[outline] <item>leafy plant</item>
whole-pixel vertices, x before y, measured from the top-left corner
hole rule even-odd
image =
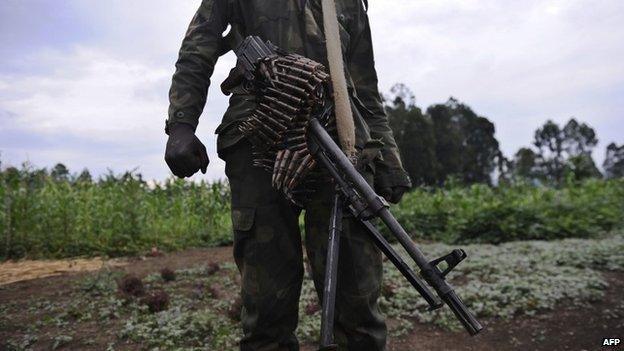
[[[154,313],[159,312],[166,310],[169,306],[170,300],[169,295],[165,291],[161,290],[158,290],[151,292],[143,299],[143,303],[147,305],[150,312]]]
[[[189,247],[213,246],[231,243],[229,188],[224,182],[198,183],[170,179],[162,183],[148,184],[139,176],[129,172],[118,176],[110,174],[95,182],[85,177],[67,175],[62,167],[56,167],[54,175],[26,165],[20,169],[10,168],[0,171],[0,260],[28,256],[32,258],[55,258],[88,255],[133,255],[148,252],[153,255]],[[571,177],[568,182],[557,188],[533,185],[529,183],[503,184],[495,187],[479,184],[464,186],[450,180],[444,188],[418,188],[407,194],[399,205],[393,206],[393,212],[406,229],[416,237],[447,242],[482,243],[498,243],[516,240],[551,239],[574,237],[595,237],[602,233],[624,228],[624,179],[576,181]],[[205,273],[212,274],[220,268],[216,262]]]
[[[145,294],[145,290],[144,285],[141,279],[133,275],[126,275],[119,281],[118,286],[121,293],[129,297],[137,297],[141,296]]]
[[[167,282],[174,281],[176,277],[175,271],[171,270],[173,269],[168,268],[164,267],[166,268],[161,269],[160,273],[163,280],[163,281]]]

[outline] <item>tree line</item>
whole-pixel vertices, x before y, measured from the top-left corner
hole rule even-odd
[[[501,152],[499,143],[495,136],[495,126],[489,119],[476,113],[467,105],[452,97],[447,102],[429,106],[424,112],[415,103],[414,94],[403,84],[396,84],[384,98],[384,105],[400,151],[405,168],[412,180],[413,186],[441,186],[451,179],[467,185],[477,183],[491,184],[495,183],[524,181],[559,186],[567,179],[580,180],[590,178],[602,178],[611,179],[624,177],[624,144],[620,145],[613,142],[606,147],[606,153],[601,172],[596,165],[592,155],[598,141],[595,130],[588,124],[571,117],[563,127],[550,120],[535,130],[532,145],[520,148],[510,159]],[[52,180],[76,183],[89,183],[94,181],[86,168],[78,173],[71,173],[64,164],[58,163],[48,171],[44,168],[38,169],[29,167],[25,174],[30,182],[39,182],[49,176]],[[99,177],[98,182],[109,182],[123,181],[131,178],[144,183],[142,175],[134,170],[116,176],[110,169],[108,173]],[[4,170],[7,174],[19,172],[18,168],[9,167]],[[3,168],[0,159],[0,170]]]
[[[572,118],[562,127],[550,119],[535,131],[531,146],[520,148],[511,158],[507,158],[501,151],[495,135],[495,126],[490,120],[477,114],[467,105],[452,97],[447,102],[430,106],[424,112],[415,104],[414,94],[404,84],[397,84],[391,89],[390,96],[385,98],[385,105],[391,127],[394,131],[396,141],[400,149],[405,168],[411,177],[414,186],[441,186],[451,178],[465,184],[528,181],[560,186],[567,179],[580,180],[588,178],[624,178],[624,144],[610,143],[606,149],[606,156],[603,166],[604,174],[598,169],[591,155],[598,141],[595,130],[588,124]]]

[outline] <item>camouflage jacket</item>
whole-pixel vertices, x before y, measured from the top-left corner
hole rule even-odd
[[[320,0],[203,0],[199,9],[191,21],[180,50],[169,94],[170,102],[168,123],[186,123],[196,127],[205,104],[211,75],[218,57],[236,45],[248,35],[256,35],[265,40],[269,40],[286,51],[297,53],[327,65]],[[356,146],[362,148],[371,140],[380,140],[384,145],[376,167],[380,182],[387,186],[403,185],[410,186],[409,178],[403,169],[396,144],[385,113],[377,86],[377,76],[375,71],[370,30],[365,7],[360,0],[337,0],[336,3],[348,86],[351,97],[356,129]],[[254,96],[235,93],[230,99],[229,106],[217,131],[217,147],[219,152],[235,143],[243,137],[236,128],[236,123],[254,109]],[[222,36],[229,24],[231,28],[227,41]]]

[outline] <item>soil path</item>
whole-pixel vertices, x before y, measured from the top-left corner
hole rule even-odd
[[[10,261],[0,263],[0,285],[3,285],[21,281],[41,278],[69,273],[94,271],[106,267],[117,267],[125,264],[124,260],[105,260],[99,257],[94,258],[82,259],[50,260],[21,260],[16,262]]]
[[[211,248],[191,249],[178,252],[127,258],[121,258],[109,260],[103,260],[99,258],[76,260],[53,260],[8,262],[0,263],[0,303],[11,301],[16,302],[29,299],[35,296],[43,297],[58,294],[59,289],[49,289],[50,286],[61,287],[65,286],[70,287],[68,283],[80,278],[91,271],[107,267],[113,267],[117,270],[143,277],[151,273],[157,272],[166,267],[176,270],[214,262],[233,261],[232,247],[215,247]]]
[[[602,347],[603,338],[624,338],[624,319],[622,315],[624,291],[624,272],[604,272],[605,277],[609,283],[604,299],[581,308],[562,308],[552,312],[548,312],[532,316],[523,316],[508,320],[500,320],[496,319],[484,321],[486,328],[481,334],[475,337],[470,337],[464,332],[448,332],[432,325],[416,324],[412,333],[402,338],[389,340],[388,351],[412,351],[473,350],[477,351],[512,350],[616,350],[617,348]],[[11,301],[15,302],[36,296],[43,297],[57,293],[72,282],[89,272],[110,264],[120,270],[142,276],[158,271],[164,267],[179,269],[215,262],[232,261],[232,247],[219,247],[217,248],[195,249],[152,257],[129,258],[104,261],[100,259],[51,261],[32,261],[0,264],[0,286],[0,303]],[[304,345],[302,351],[316,350],[312,345]],[[59,287],[52,291],[49,286]]]

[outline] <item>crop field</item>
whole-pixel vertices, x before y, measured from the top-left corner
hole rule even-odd
[[[95,181],[78,177],[58,177],[39,170],[13,168],[0,171],[0,259],[37,258],[58,258],[82,256],[117,256],[136,255],[156,247],[166,252],[188,248],[227,245],[231,243],[229,188],[226,182],[196,183],[170,179],[162,183],[149,184],[136,175],[128,173],[119,176],[111,175]],[[624,228],[624,179],[603,180],[591,179],[580,182],[571,182],[559,188],[521,183],[494,187],[478,184],[470,186],[450,185],[444,188],[419,188],[407,194],[402,202],[391,209],[397,218],[415,238],[451,243],[497,243],[519,240],[544,240],[568,238],[592,238],[604,233]]]
[[[580,345],[593,350],[600,334],[624,330],[624,303],[621,299],[624,274],[624,236],[610,235],[602,238],[510,242],[499,245],[475,244],[464,246],[470,257],[452,273],[452,281],[467,304],[487,326],[483,335],[469,339],[446,308],[432,313],[425,310],[425,303],[387,261],[384,267],[385,281],[381,301],[382,312],[389,318],[391,350],[441,350],[456,342],[454,349],[502,350],[509,349],[527,350],[565,349],[552,346],[546,339],[557,338],[574,349]],[[125,267],[106,267],[95,272],[47,278],[0,286],[0,349],[13,350],[83,349],[92,350],[234,350],[240,333],[239,317],[240,303],[237,299],[239,284],[238,273],[230,258],[229,247],[184,252],[136,261],[131,259]],[[319,306],[310,280],[306,275],[300,305],[300,321],[297,333],[306,346],[318,340]],[[453,247],[445,244],[433,243],[423,245],[423,250],[433,257],[448,251]],[[558,336],[557,324],[566,323],[566,337]]]

